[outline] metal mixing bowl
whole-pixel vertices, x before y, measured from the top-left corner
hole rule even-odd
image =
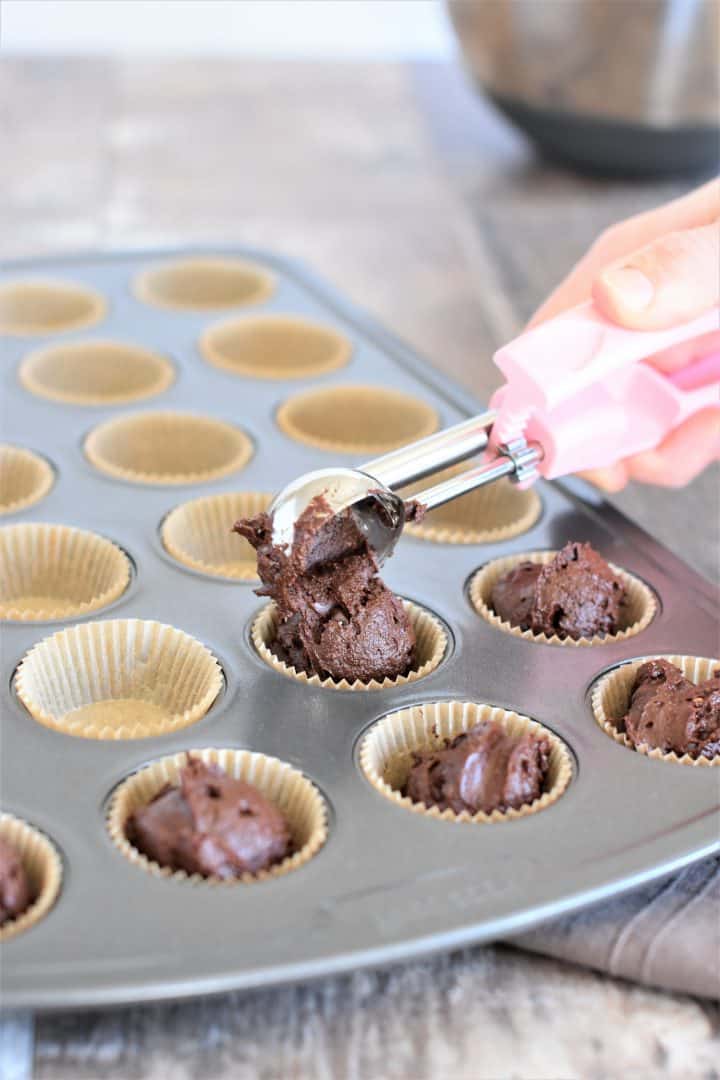
[[[604,172],[657,175],[715,170],[720,159],[720,69],[717,58],[720,39],[720,0],[448,0],[449,12],[470,71],[481,88],[512,121],[534,139],[544,152],[580,167]]]

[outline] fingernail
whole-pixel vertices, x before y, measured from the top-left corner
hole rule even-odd
[[[604,283],[626,307],[636,311],[641,311],[650,306],[654,296],[654,286],[651,280],[640,270],[630,267],[621,267],[607,270],[602,276]]]

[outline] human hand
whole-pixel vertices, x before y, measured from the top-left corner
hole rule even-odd
[[[651,211],[638,215],[607,229],[532,318],[532,327],[591,297],[604,316],[623,327],[641,330],[664,329],[692,319],[720,303],[720,180],[710,182],[690,194]],[[620,490],[631,480],[677,487],[687,484],[712,461],[720,458],[720,398],[717,407],[704,408],[675,429],[659,447],[623,460],[610,467],[583,473],[586,478],[610,493]],[[661,372],[672,373],[720,349],[720,325],[717,330],[652,356],[646,361]]]

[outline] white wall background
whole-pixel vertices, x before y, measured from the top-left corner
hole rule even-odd
[[[453,51],[451,34],[442,0],[0,0],[0,40],[3,52],[135,52],[162,54],[215,53],[255,54],[259,56],[361,58],[445,57]]]

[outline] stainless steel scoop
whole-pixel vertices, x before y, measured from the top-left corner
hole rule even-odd
[[[391,554],[405,524],[406,508],[403,498],[394,491],[484,451],[489,443],[489,431],[495,419],[495,412],[491,410],[354,468],[335,467],[307,473],[287,485],[274,499],[269,509],[273,519],[273,542],[279,545],[292,546],[296,520],[315,496],[322,495],[335,513],[350,509],[380,564]],[[490,459],[412,496],[429,511],[478,487],[506,476],[519,483],[528,484],[536,477],[536,465],[543,455],[540,447],[517,438],[512,444],[498,446]]]

